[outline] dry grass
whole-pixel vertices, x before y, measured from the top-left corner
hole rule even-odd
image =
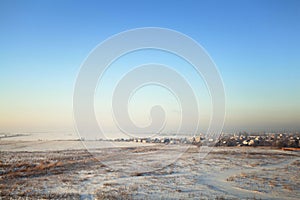
[[[282,186],[285,190],[292,191],[293,191],[293,190],[292,186],[288,185],[289,184],[285,184]]]
[[[76,197],[80,198],[78,194],[69,193],[63,194],[65,193],[58,194],[45,192],[42,184],[52,182],[54,177],[64,174],[71,174],[74,170],[83,169],[94,166],[107,167],[100,163],[86,151],[82,151],[76,154],[64,151],[62,152],[36,152],[32,153],[28,152],[21,152],[16,155],[13,153],[1,153],[3,161],[0,164],[0,199],[70,199],[74,199]],[[71,183],[75,180],[67,178],[59,178],[54,183],[60,184]],[[34,183],[37,185],[32,185]]]
[[[235,181],[236,177],[235,176],[231,176],[226,179],[228,181]]]
[[[245,173],[242,172],[240,175],[241,178],[248,178],[249,176]]]
[[[222,199],[229,196],[225,194],[216,186],[201,191],[203,181],[200,174],[219,173],[223,173],[221,169],[233,171],[227,179],[226,184],[237,188],[237,187],[262,193],[269,193],[275,191],[285,192],[292,195],[299,191],[299,173],[300,160],[296,160],[290,163],[286,163],[282,166],[274,168],[268,168],[277,163],[283,162],[291,158],[295,159],[291,152],[269,151],[260,151],[256,152],[238,151],[234,148],[222,149],[218,149],[209,154],[208,157],[200,162],[197,158],[200,149],[192,147],[187,150],[183,156],[174,163],[159,170],[148,172],[134,172],[130,174],[125,174],[120,170],[113,169],[101,163],[86,151],[72,151],[40,152],[0,153],[0,199],[80,199],[80,189],[85,190],[85,188],[79,188],[86,183],[99,183],[98,189],[95,189],[94,198],[101,199],[137,199],[153,195],[171,193],[175,198],[177,194],[182,199],[199,197],[199,194],[203,192],[205,197],[210,192],[215,195],[209,199]],[[122,153],[132,153],[133,157],[137,159],[137,153],[146,154],[147,152],[154,153],[161,148],[153,147],[129,148],[122,149]],[[55,193],[64,187],[70,187],[79,189],[68,193]],[[109,156],[112,154],[119,155],[119,152],[112,150],[101,150],[102,156]],[[56,187],[57,184],[60,189],[47,190],[47,186]],[[42,187],[42,183],[46,183],[46,187]],[[114,157],[117,162],[120,157]],[[135,162],[142,162],[138,158]],[[244,173],[239,173],[241,168]],[[177,180],[175,177],[181,177]]]

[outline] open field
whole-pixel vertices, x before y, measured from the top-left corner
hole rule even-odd
[[[203,160],[202,157],[208,152],[195,146],[187,148],[183,145],[165,145],[161,144],[151,145],[138,145],[134,143],[120,144],[120,147],[109,148],[104,145],[100,148],[95,148],[89,152],[82,147],[77,141],[43,141],[35,142],[25,141],[21,142],[13,141],[0,141],[1,146],[0,161],[0,199],[300,199],[300,153],[267,148],[235,147],[222,147],[214,148]]]

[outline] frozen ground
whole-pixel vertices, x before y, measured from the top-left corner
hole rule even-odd
[[[1,140],[0,145],[0,199],[300,199],[300,152],[289,152],[265,148],[243,148],[239,147],[229,148],[215,148],[203,159],[206,150],[191,145],[188,149],[183,145],[152,145],[148,146],[134,143],[118,143],[118,147],[109,148],[104,142],[90,145],[90,152],[86,151],[79,141],[17,141]]]
[[[56,141],[22,141],[0,140],[0,151],[10,151],[19,152],[26,151],[30,152],[43,151],[55,151],[72,150],[76,150],[85,149],[85,145],[86,146],[92,149],[99,149],[115,147],[130,147],[147,146],[151,146],[155,144],[147,143],[147,144],[131,142],[116,142],[94,141],[85,141],[84,143],[80,141],[62,141],[64,140]]]

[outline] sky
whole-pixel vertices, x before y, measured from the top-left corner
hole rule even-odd
[[[300,58],[300,0],[246,0],[178,1],[164,0],[88,1],[48,0],[42,1],[0,0],[0,132],[30,132],[75,131],[72,106],[74,86],[82,63],[97,45],[112,35],[131,29],[145,27],[161,27],[175,30],[189,36],[202,45],[217,66],[224,83],[226,98],[226,113],[224,131],[232,132],[239,131],[255,131],[300,130]],[[110,94],[113,83],[108,80],[117,80],[123,69],[130,66],[130,59],[138,58],[146,62],[151,58],[172,65],[189,79],[194,89],[204,91],[197,96],[201,101],[200,105],[202,109],[201,118],[204,130],[209,121],[210,113],[209,93],[203,90],[203,80],[196,80],[190,70],[182,61],[174,62],[175,58],[170,59],[167,54],[147,51],[124,59],[121,64],[116,63],[106,75],[105,91]],[[151,88],[146,87],[134,96],[129,103],[132,119],[143,126],[149,123],[148,111],[152,104],[159,103],[165,104],[170,120],[165,131],[173,131],[178,120],[178,101],[169,92],[155,86]],[[109,99],[101,100],[101,81],[95,95],[95,112],[99,120],[111,116],[106,106]],[[109,132],[112,121],[103,122]]]

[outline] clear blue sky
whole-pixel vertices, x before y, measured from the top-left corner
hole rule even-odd
[[[161,27],[173,29],[183,33],[193,38],[205,48],[216,64],[222,76],[226,90],[227,100],[225,130],[253,130],[264,129],[269,130],[300,129],[300,36],[300,1],[284,0],[280,1],[274,0],[200,1],[168,1],[164,0],[138,1],[74,1],[62,0],[40,1],[30,1],[0,0],[0,131],[42,131],[73,130],[72,101],[73,87],[81,64],[91,50],[98,44],[109,36],[129,29],[141,27]]]

